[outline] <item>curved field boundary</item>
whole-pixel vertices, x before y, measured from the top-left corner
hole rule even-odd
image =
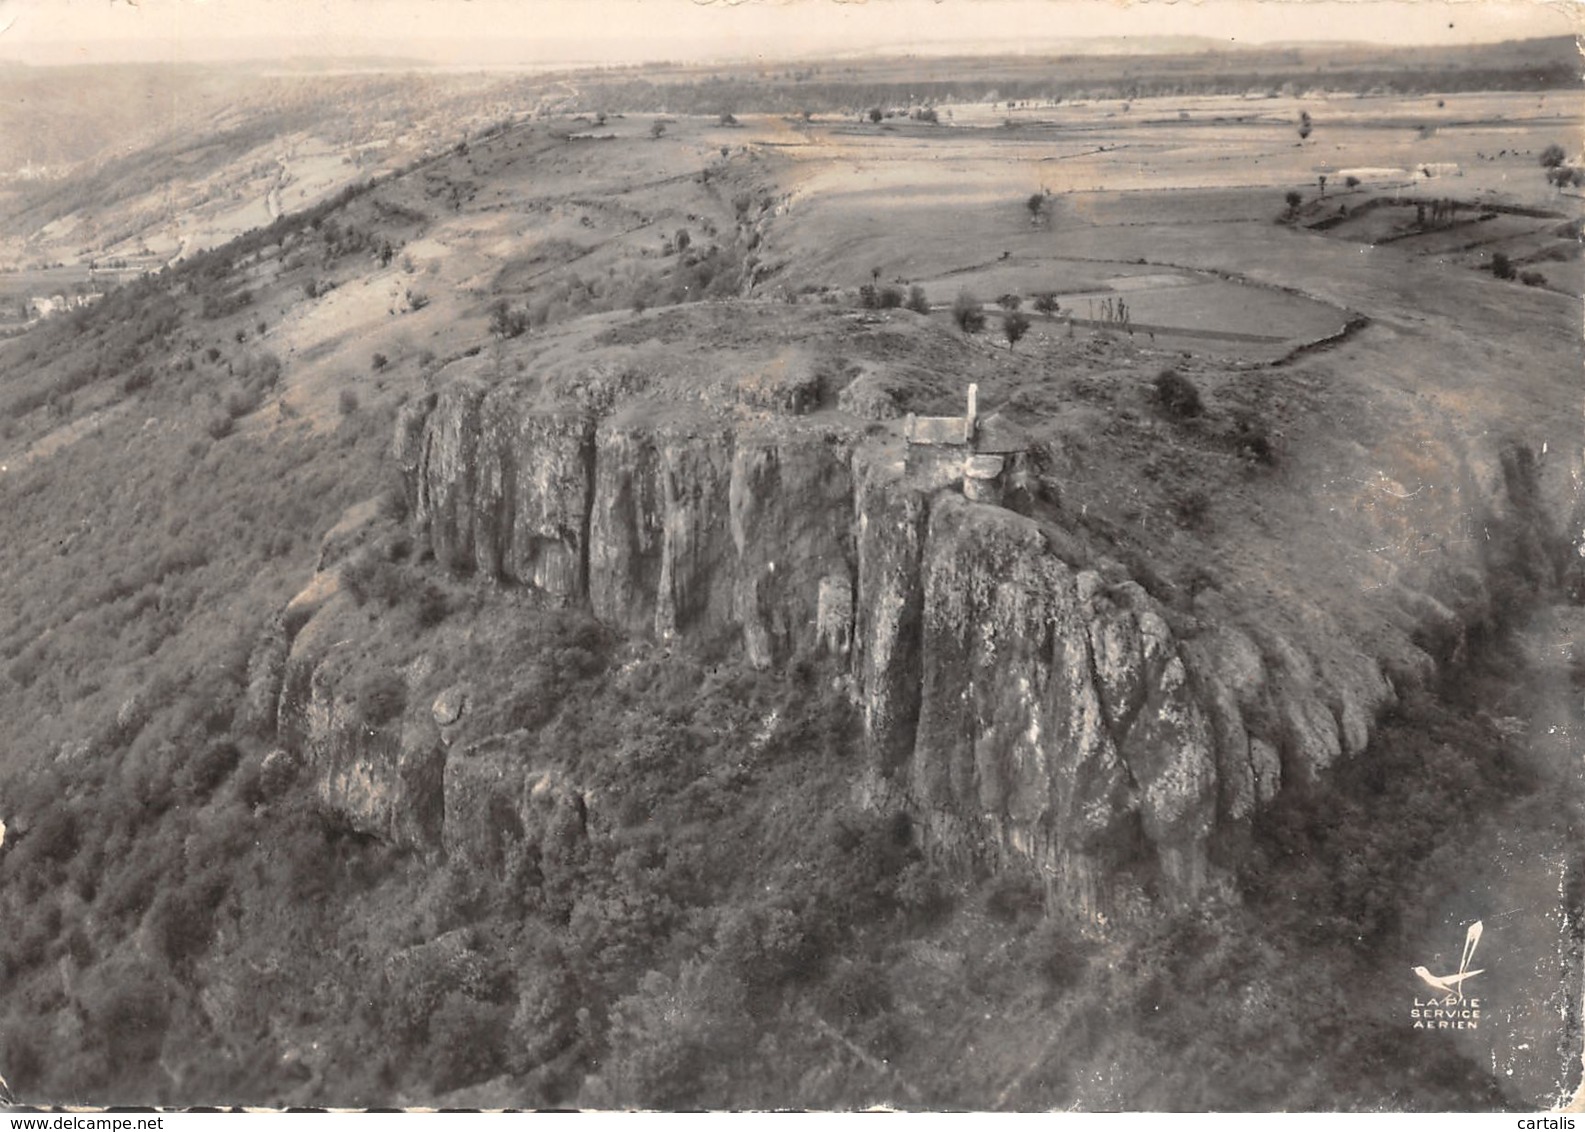
[[[1190,277],[1227,282],[1287,295],[1329,308],[1345,318],[1342,328],[1323,337],[1303,342],[1269,365],[1285,364],[1312,350],[1326,348],[1346,339],[1369,321],[1365,316],[1353,315],[1345,308],[1290,285],[1257,280],[1241,273],[1220,268],[1186,265],[1140,257],[1131,261],[1085,256],[1062,256],[1061,259],[1077,263],[1120,264],[1161,268]],[[1275,345],[1295,341],[1295,335],[1269,335],[1133,322],[1135,332],[1263,345]],[[953,268],[932,278],[937,281],[1005,265],[1004,260]],[[1125,329],[1119,324],[1070,316],[1066,321],[1088,328],[1116,331]],[[1054,290],[1057,295],[1087,294],[1091,288],[1075,291]],[[940,304],[932,304],[933,309],[942,309]]]
[[[1394,243],[1450,231],[1456,231],[1494,220],[1495,216],[1489,214],[1468,219],[1448,222],[1433,228],[1393,234],[1381,237],[1373,241],[1371,246],[1383,246]]]
[[[1359,212],[1334,214],[1320,221],[1306,225],[1309,231],[1326,231],[1356,217]]]
[[[1350,317],[1343,327],[1337,332],[1301,344],[1279,358],[1268,363],[1268,367],[1274,368],[1288,365],[1302,357],[1334,347],[1354,336],[1371,322],[1368,316],[1357,314]]]
[[[1156,334],[1201,339],[1223,340],[1257,344],[1278,344],[1291,341],[1291,337],[1191,328],[1134,322],[1126,326],[1120,323],[1078,318],[1067,319],[1076,326],[1096,329],[1109,330],[1116,333],[1129,333],[1130,325],[1134,334]]]
[[[1350,209],[1346,215],[1329,215],[1318,221],[1304,225],[1308,230],[1325,231],[1351,219],[1357,218],[1383,207],[1411,208],[1430,203],[1429,199],[1417,197],[1395,197],[1375,196]],[[1484,214],[1510,215],[1533,219],[1567,220],[1566,214],[1552,210],[1492,202],[1465,200],[1454,197],[1447,197],[1462,208]],[[1454,223],[1476,223],[1478,218]],[[1405,238],[1397,235],[1388,239]]]

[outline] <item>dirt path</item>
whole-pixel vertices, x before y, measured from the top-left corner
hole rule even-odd
[[[266,193],[265,200],[266,211],[272,221],[278,219],[283,213],[282,201],[288,175],[288,167],[285,157],[276,157],[277,167],[272,184]]]

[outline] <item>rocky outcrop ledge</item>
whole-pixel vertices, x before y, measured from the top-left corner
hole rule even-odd
[[[681,645],[736,636],[751,663],[765,668],[816,652],[838,657],[864,721],[871,796],[908,807],[939,851],[987,861],[1019,857],[1040,867],[1055,897],[1090,915],[1113,915],[1143,888],[1190,900],[1212,879],[1212,846],[1291,782],[1312,779],[1338,758],[1361,750],[1392,689],[1374,660],[1320,664],[1277,635],[1255,637],[1225,625],[1179,641],[1157,602],[1117,567],[1080,568],[1064,560],[1048,523],[971,499],[938,459],[919,475],[895,426],[834,411],[767,411],[764,406],[630,399],[605,412],[549,399],[531,383],[494,385],[466,376],[404,410],[395,438],[416,537],[444,567],[530,589],[550,604],[582,604],[616,630]],[[284,691],[299,687],[311,707],[295,709],[310,764],[369,830],[463,853],[470,839],[445,830],[446,819],[487,803],[413,798],[413,782],[451,792],[445,745],[365,728],[354,745],[375,760],[334,741],[338,713],[323,662],[294,646]],[[1112,879],[1125,873],[1141,881],[1126,890]],[[503,782],[513,800],[531,784]]]

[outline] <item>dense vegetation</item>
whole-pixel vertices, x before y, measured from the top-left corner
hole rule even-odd
[[[0,902],[21,930],[6,939],[5,1072],[24,1095],[64,1099],[412,1102],[450,1094],[485,1103],[689,1106],[908,1104],[981,1107],[1004,1063],[954,1054],[953,1043],[992,1039],[982,1014],[1013,1028],[1030,1066],[999,1102],[1016,1106],[1485,1108],[1505,1103],[1496,1079],[1441,1045],[1430,1055],[1402,1043],[1399,982],[1434,891],[1471,866],[1469,843],[1441,831],[1528,819],[1544,777],[1507,757],[1505,735],[1447,704],[1475,701],[1522,713],[1525,689],[1504,653],[1448,696],[1407,701],[1363,758],[1326,785],[1288,794],[1254,829],[1232,898],[1100,935],[1045,905],[1033,876],[963,874],[930,861],[905,813],[855,802],[856,718],[829,670],[809,662],[776,676],[749,671],[734,655],[686,660],[616,642],[583,616],[516,609],[506,630],[486,633],[473,612],[500,620],[466,588],[447,581],[447,613],[423,629],[410,585],[379,597],[365,713],[376,728],[401,712],[377,677],[417,651],[476,678],[479,709],[520,766],[557,768],[592,802],[556,801],[533,827],[503,816],[444,861],[407,854],[355,833],[318,805],[311,781],[259,734],[246,708],[246,635],[212,631],[186,671],[158,652],[153,689],[87,749],[8,777],[5,795],[17,837],[0,862]],[[1283,1004],[1312,1000],[1318,987],[1351,988],[1345,1005],[1299,1024]],[[1099,1095],[1085,1077],[1099,1070],[1112,1084]],[[956,956],[946,972],[931,969],[929,956]]]

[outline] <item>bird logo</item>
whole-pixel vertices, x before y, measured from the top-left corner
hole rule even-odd
[[[1429,986],[1446,994],[1454,994],[1462,1002],[1465,997],[1463,987],[1465,981],[1482,973],[1484,969],[1469,970],[1469,966],[1483,932],[1483,922],[1477,921],[1468,928],[1458,972],[1441,976],[1434,975],[1424,966],[1413,967],[1413,973]]]

